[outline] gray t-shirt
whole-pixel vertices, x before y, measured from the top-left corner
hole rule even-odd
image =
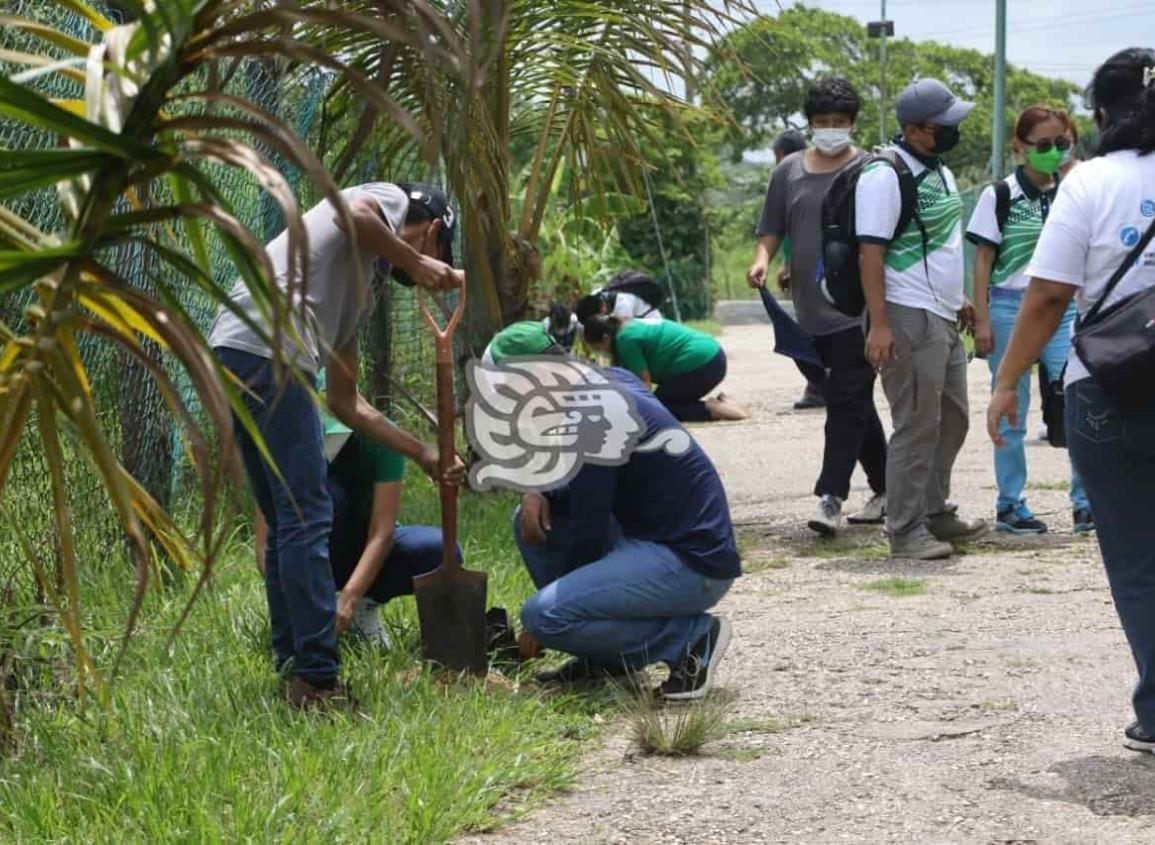
[[[308,234],[309,263],[306,290],[306,326],[297,319],[292,320],[303,341],[303,347],[286,335],[284,353],[298,366],[315,375],[333,351],[343,347],[355,336],[361,319],[369,305],[368,283],[373,278],[375,254],[363,248],[355,255],[349,238],[334,222],[335,210],[327,198],[305,214],[302,221]],[[263,357],[271,357],[271,349],[234,313],[222,308],[218,314],[209,339],[210,348],[222,347],[239,350]],[[399,187],[389,183],[369,183],[341,191],[347,202],[362,193],[376,200],[387,223],[395,233],[401,231],[408,209],[408,197]],[[282,231],[266,248],[274,270],[276,284],[283,291],[287,291],[288,234]],[[243,281],[237,281],[231,295],[234,302],[252,321],[271,334],[271,328],[255,304]],[[365,287],[359,286],[356,269],[359,264]],[[300,307],[299,293],[292,305],[295,314]]]
[[[859,326],[860,320],[843,314],[827,301],[820,288],[817,277],[821,248],[821,211],[823,199],[837,172],[811,173],[804,165],[804,150],[785,157],[772,171],[760,220],[756,233],[758,237],[769,235],[790,239],[790,259],[791,291],[798,323],[812,336],[823,336]]]

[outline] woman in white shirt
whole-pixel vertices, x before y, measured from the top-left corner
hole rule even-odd
[[[1005,416],[1014,424],[1017,413],[1016,385],[1052,335],[1073,297],[1082,316],[1102,298],[1108,281],[1155,222],[1155,50],[1134,48],[1115,54],[1097,70],[1089,91],[1101,137],[1097,157],[1080,165],[1062,183],[1027,272],[1031,279],[1015,329],[1001,364],[988,413],[988,430],[996,444],[1001,443],[1000,422]],[[1072,461],[1082,477],[1096,520],[1098,538],[1115,604],[1138,669],[1139,680],[1132,699],[1137,720],[1125,730],[1124,745],[1135,750],[1155,751],[1155,521],[1152,517],[1155,494],[1155,384],[1135,386],[1149,389],[1154,400],[1145,410],[1119,410],[1076,354],[1072,351],[1066,371],[1066,425]],[[1155,246],[1152,242],[1106,299],[1107,306],[1155,286]]]
[[[1022,111],[1015,125],[1014,150],[1023,161],[1011,176],[983,190],[967,228],[967,238],[976,244],[973,295],[975,314],[975,352],[987,356],[993,376],[997,371],[1017,318],[1030,277],[1025,272],[1034,252],[1061,181],[1057,174],[1072,155],[1071,121],[1065,112],[1037,104]],[[1024,494],[1027,484],[1026,417],[1030,399],[1030,374],[1025,372],[1018,383],[1018,426],[1003,425],[1001,436],[1005,445],[995,449],[994,462],[998,494],[996,505],[996,530],[1013,534],[1043,534],[1049,527],[1030,510]],[[1041,353],[1041,363],[1048,372],[1048,379],[1058,379],[1069,356],[1075,309],[1073,302]],[[1081,534],[1094,529],[1093,516],[1078,472],[1072,471],[1070,494],[1074,531]]]

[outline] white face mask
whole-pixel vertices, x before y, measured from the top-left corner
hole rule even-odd
[[[851,143],[851,130],[844,128],[821,128],[810,131],[816,149],[821,153],[828,156],[837,156],[847,149]]]

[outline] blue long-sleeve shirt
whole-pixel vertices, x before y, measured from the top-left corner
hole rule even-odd
[[[664,544],[674,550],[688,566],[710,578],[732,578],[741,575],[740,561],[725,491],[713,463],[694,440],[689,450],[681,455],[670,455],[663,450],[633,453],[626,464],[619,466],[584,465],[567,486],[546,494],[553,513],[569,519],[565,537],[553,538],[564,545],[559,550],[570,569],[599,559],[609,550],[611,517],[617,522],[626,537]],[[681,425],[634,374],[619,368],[604,369],[602,373],[628,387],[646,427],[640,442],[644,443],[660,431]]]

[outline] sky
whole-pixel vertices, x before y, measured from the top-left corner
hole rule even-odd
[[[1043,75],[1062,77],[1084,86],[1089,81],[1095,67],[1116,50],[1132,46],[1155,47],[1155,2],[1134,0],[1007,0],[1007,61]],[[995,0],[887,0],[887,18],[895,22],[896,37],[908,37],[914,40],[931,40],[993,53],[995,45]],[[880,18],[880,0],[806,0],[806,5],[856,17],[864,22]],[[755,0],[760,10],[770,14],[797,4],[792,0]]]

